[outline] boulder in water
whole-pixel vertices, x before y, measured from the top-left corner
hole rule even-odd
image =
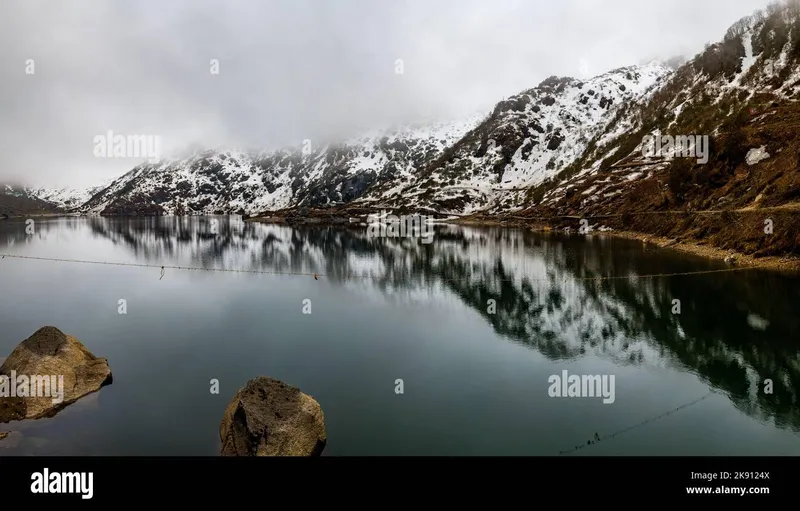
[[[227,407],[220,425],[221,455],[226,456],[320,456],[327,443],[326,431],[322,409],[317,401],[297,388],[275,379],[261,376],[253,379],[238,391]]]
[[[106,359],[96,357],[77,339],[51,326],[45,326],[36,331],[33,335],[18,345],[0,366],[0,424],[10,421],[51,417],[70,404],[112,382],[112,375]]]

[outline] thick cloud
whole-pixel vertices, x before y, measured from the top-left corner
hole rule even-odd
[[[351,136],[363,130],[406,121],[453,118],[490,109],[499,99],[533,86],[551,74],[580,76],[582,58],[591,74],[660,57],[698,53],[706,42],[717,41],[734,21],[767,4],[766,0],[677,0],[657,3],[650,0],[133,0],[2,0],[0,7],[0,179],[21,179],[38,186],[85,186],[113,177],[131,168],[137,161],[93,158],[94,136],[106,133],[159,135],[166,152],[197,143],[207,146],[240,146],[266,148]],[[210,59],[219,59],[219,75],[210,73]],[[35,74],[25,74],[27,58],[35,61]],[[395,74],[396,59],[402,59],[404,74]]]

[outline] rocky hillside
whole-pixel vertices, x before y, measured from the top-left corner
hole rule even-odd
[[[58,206],[48,201],[40,199],[19,185],[0,183],[0,218],[4,218],[15,217],[25,215],[36,215],[57,213],[61,211]]]
[[[498,103],[489,117],[430,164],[418,170],[414,181],[403,187],[371,190],[361,201],[398,207],[412,203],[422,208],[458,214],[469,213],[479,209],[504,210],[520,208],[526,190],[554,176],[584,153],[590,141],[606,131],[620,129],[612,123],[629,105],[646,101],[671,75],[672,70],[664,64],[655,63],[618,69],[586,81],[569,78],[550,77],[536,87]]]
[[[744,18],[731,27],[721,42],[710,46],[681,68],[646,103],[624,110],[611,126],[625,126],[624,131],[611,128],[591,141],[585,154],[553,176],[527,193],[528,208],[514,216],[535,218],[578,217],[592,219],[593,226],[640,231],[683,240],[701,240],[725,248],[760,255],[800,252],[800,148],[800,2],[790,2]],[[708,162],[666,154],[645,158],[642,146],[646,136],[706,135],[709,141]]]

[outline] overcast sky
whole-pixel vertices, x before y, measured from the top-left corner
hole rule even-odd
[[[697,54],[706,42],[717,42],[732,23],[769,3],[763,0],[97,0],[0,0],[0,180],[23,180],[35,186],[89,186],[128,171],[138,160],[94,157],[94,137],[112,130],[115,134],[160,136],[164,153],[196,143],[206,146],[273,147],[354,135],[361,131],[405,121],[454,118],[488,110],[502,98],[532,87],[549,75],[581,76],[581,58],[592,75],[655,58]],[[211,74],[210,59],[219,59],[219,74]],[[26,74],[26,59],[34,59],[34,74]],[[403,74],[396,74],[396,59],[402,59]]]

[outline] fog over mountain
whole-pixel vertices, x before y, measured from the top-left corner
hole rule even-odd
[[[365,0],[297,1],[119,0],[106,2],[39,0],[4,0],[0,17],[0,149],[4,157],[0,179],[40,187],[87,187],[115,178],[139,164],[139,160],[94,158],[94,136],[107,133],[160,135],[165,153],[196,143],[203,147],[246,147],[269,149],[311,140],[314,145],[355,136],[370,129],[414,121],[459,119],[491,110],[498,101],[531,88],[550,75],[588,78],[616,68],[678,55],[694,56],[706,42],[718,41],[733,22],[767,3],[763,0],[677,0],[669,2],[570,0],[549,3],[541,0],[375,1]],[[219,60],[219,74],[210,73],[210,60]],[[27,60],[34,61],[34,74],[26,74]],[[402,59],[402,75],[396,72]]]

